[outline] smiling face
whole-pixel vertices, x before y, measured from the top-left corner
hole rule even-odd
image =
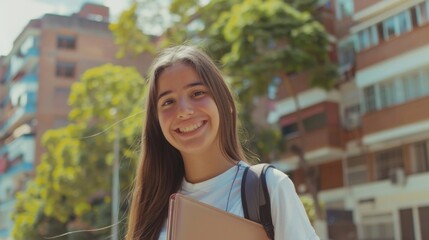
[[[219,123],[220,125],[219,112],[215,102],[208,88],[192,66],[182,63],[176,63],[162,71],[157,81],[157,113],[162,132],[168,142],[183,154],[191,154],[206,153],[219,145],[218,137]]]

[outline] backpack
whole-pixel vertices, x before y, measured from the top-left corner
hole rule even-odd
[[[268,192],[266,180],[266,173],[269,168],[275,168],[271,165],[267,164],[257,164],[246,168],[244,172],[242,181],[241,190],[241,195],[244,214],[245,218],[261,224],[262,224],[269,238],[273,240],[274,238],[274,227],[272,222],[270,200],[269,192]]]

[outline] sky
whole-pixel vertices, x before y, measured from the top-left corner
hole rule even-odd
[[[129,6],[129,0],[0,0],[0,55],[6,55],[12,50],[13,42],[31,19],[39,18],[43,16],[44,14],[49,13],[64,15],[69,15],[79,11],[83,4],[88,2],[102,4],[110,8],[110,12],[111,20],[117,18],[119,14]]]

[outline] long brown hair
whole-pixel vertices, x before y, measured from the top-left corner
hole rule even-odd
[[[219,139],[222,152],[230,159],[237,160],[245,160],[244,152],[240,144],[237,129],[237,113],[234,99],[220,71],[206,53],[196,47],[188,46],[177,46],[165,50],[157,57],[152,66],[148,81],[148,92],[146,104],[146,113],[142,141],[142,157],[137,170],[128,222],[127,240],[158,239],[161,230],[168,214],[168,204],[169,196],[179,190],[184,176],[184,166],[182,157],[179,151],[170,145],[162,133],[157,116],[157,81],[162,72],[167,68],[177,63],[184,63],[194,68],[203,82],[208,88],[218,108],[220,119]]]

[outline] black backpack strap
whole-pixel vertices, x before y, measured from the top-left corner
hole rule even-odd
[[[267,164],[258,164],[246,168],[243,177],[242,182],[241,193],[243,209],[244,213],[244,217],[248,219],[262,224],[267,234],[270,239],[274,239],[274,229],[272,221],[271,212],[270,199],[266,181],[266,173],[268,169],[274,166]]]

